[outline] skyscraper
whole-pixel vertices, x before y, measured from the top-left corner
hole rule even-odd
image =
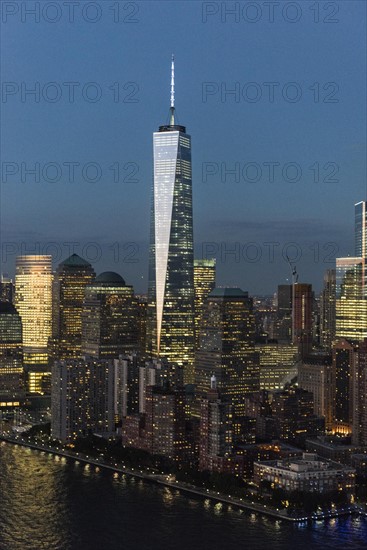
[[[216,288],[210,294],[206,302],[201,329],[200,344],[196,360],[196,378],[198,398],[204,398],[209,390],[211,375],[215,376],[218,388],[223,398],[232,404],[234,414],[238,420],[234,427],[237,436],[239,435],[241,420],[245,415],[244,397],[248,394],[259,390],[259,366],[258,357],[255,351],[254,334],[254,319],[252,299],[248,297],[248,293],[238,288]]]
[[[366,259],[361,257],[336,258],[336,337],[346,338],[354,342],[362,340],[367,337],[367,296],[366,273]]]
[[[167,358],[170,362],[186,365],[186,381],[193,381],[194,344],[194,293],[193,270],[193,230],[192,207],[191,140],[184,126],[177,124],[174,102],[174,62],[172,58],[171,89],[171,104],[168,124],[159,127],[159,131],[153,134],[153,145],[154,167],[149,278],[147,343],[149,355]]]
[[[9,277],[2,275],[1,274],[0,285],[0,300],[4,302],[8,302],[13,303],[14,293],[14,285],[12,281]]]
[[[138,342],[138,306],[132,286],[126,284],[124,280],[119,274],[112,272],[103,272],[85,290],[85,300],[83,308],[82,349],[83,355],[97,359],[118,358],[120,354],[129,354],[137,350]]]
[[[301,357],[305,357],[312,349],[312,323],[313,319],[312,314],[312,308],[313,298],[312,285],[303,283],[294,283],[293,286],[292,313],[292,331],[293,343],[298,346]]]
[[[355,257],[367,257],[367,242],[366,238],[367,230],[367,219],[366,204],[365,200],[355,204]]]
[[[20,316],[13,305],[8,302],[0,302],[0,410],[19,406],[24,398],[23,362],[22,339],[22,325]]]
[[[321,327],[320,332],[320,342],[323,347],[327,349],[331,349],[331,344],[335,337],[335,312],[336,306],[335,302],[336,298],[336,269],[329,269],[325,272],[324,279],[324,287],[321,294],[320,305],[320,323]]]
[[[202,319],[204,303],[210,292],[215,288],[216,270],[216,263],[215,259],[204,259],[202,260],[194,260],[194,284],[195,306],[195,349],[199,349],[199,340],[201,319]]]
[[[32,393],[48,393],[50,389],[50,371],[48,367],[48,340],[51,335],[52,323],[52,257],[48,255],[25,255],[17,257],[16,264],[15,291],[15,306],[21,318],[23,327],[24,365],[27,376],[27,390]]]
[[[90,263],[85,260],[76,254],[74,254],[59,264],[54,277],[53,288],[53,338],[55,342],[55,354],[57,359],[61,360],[75,358],[79,358],[81,353],[82,323],[82,313],[86,286],[92,282],[95,276],[95,272]]]

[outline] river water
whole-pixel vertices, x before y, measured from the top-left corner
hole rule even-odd
[[[92,466],[77,464],[73,461],[29,449],[0,442],[0,550],[7,550],[180,550],[254,550],[367,549],[367,519],[361,518],[335,519],[317,522],[310,525],[296,525],[237,510],[228,506],[185,496],[176,491],[103,470],[98,471]]]

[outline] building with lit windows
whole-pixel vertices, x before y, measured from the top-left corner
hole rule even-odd
[[[112,272],[103,272],[96,278],[94,282],[86,287],[82,318],[82,352],[84,356],[91,357],[96,359],[117,358],[122,354],[130,354],[137,351],[138,343],[138,302],[134,295],[133,287],[126,284],[124,280],[119,274]]]
[[[356,357],[356,349],[353,343],[344,338],[340,338],[335,341],[332,348],[332,372],[333,394],[333,431],[341,434],[348,435],[352,434],[354,402],[354,395],[353,388]]]
[[[355,470],[350,467],[323,459],[314,453],[303,453],[302,457],[279,460],[259,462],[255,462],[254,467],[254,482],[259,486],[262,481],[267,481],[271,483],[273,488],[280,488],[288,492],[295,491],[314,492],[323,494],[338,491],[343,491],[349,495],[353,495],[355,490]]]
[[[202,260],[194,260],[194,282],[195,304],[195,349],[199,349],[200,326],[203,313],[203,309],[205,301],[211,291],[215,288],[216,272],[216,259],[204,259]]]
[[[222,400],[217,388],[215,376],[211,376],[211,387],[205,398],[201,400],[200,419],[199,470],[217,470],[221,459],[232,454],[233,448],[232,419],[232,407],[230,403]]]
[[[280,343],[272,341],[261,343],[257,343],[254,348],[258,354],[259,359],[260,389],[269,390],[273,390],[282,389],[286,383],[291,381],[297,374],[297,347],[291,343],[283,342]]]
[[[329,269],[325,272],[324,279],[324,286],[320,298],[320,343],[323,348],[330,351],[332,343],[335,338],[336,324],[336,269]]]
[[[14,285],[12,279],[3,275],[1,275],[0,282],[0,301],[13,303],[14,299]]]
[[[5,410],[20,406],[24,400],[25,392],[23,365],[22,330],[21,318],[13,305],[9,302],[1,302],[0,303],[0,410]]]
[[[333,410],[334,388],[333,376],[332,359],[331,355],[320,353],[312,353],[305,360],[299,363],[298,368],[298,383],[299,387],[311,393],[313,397],[314,414],[320,417],[324,417],[326,428],[331,429],[333,424]]]
[[[312,311],[313,309],[313,298],[312,285],[303,283],[294,283],[292,291],[292,338],[293,344],[297,345],[301,357],[305,357],[312,349],[312,339],[313,317]]]
[[[247,292],[237,288],[216,288],[209,295],[206,301],[202,321],[200,337],[200,347],[196,355],[196,379],[198,400],[205,397],[210,388],[210,379],[213,374],[216,378],[218,390],[223,398],[232,404],[235,419],[234,424],[234,434],[240,438],[241,428],[241,421],[245,419],[244,397],[248,394],[259,390],[259,368],[258,357],[255,352],[253,303]]]
[[[367,218],[366,201],[362,201],[355,204],[355,256],[360,257],[367,258]]]
[[[367,337],[367,297],[366,274],[366,258],[358,257],[336,258],[336,336],[353,341],[360,341]]]
[[[55,272],[53,284],[53,329],[54,351],[55,359],[60,360],[75,358],[80,358],[81,354],[82,326],[82,313],[86,286],[92,283],[95,277],[95,273],[90,263],[85,260],[76,254],[74,254],[60,263]]]
[[[15,306],[22,320],[23,336],[24,365],[27,376],[27,391],[31,393],[47,394],[50,390],[50,370],[48,366],[48,343],[52,330],[52,257],[48,255],[26,255],[17,257],[16,264],[15,289]]]
[[[165,358],[170,362],[177,363],[185,366],[187,382],[193,382],[194,358],[194,290],[193,265],[192,175],[191,160],[191,137],[187,134],[184,126],[177,124],[174,103],[174,68],[172,60],[171,106],[168,124],[159,127],[159,131],[153,134],[153,146],[154,168],[149,275],[147,349],[148,356]]]
[[[112,361],[94,361],[73,360],[67,361],[55,362],[52,367],[51,421],[51,437],[63,442],[70,442],[79,437],[85,437],[93,433],[104,436],[109,436],[113,434],[115,429],[116,403],[116,387],[117,383],[115,377],[116,370]]]

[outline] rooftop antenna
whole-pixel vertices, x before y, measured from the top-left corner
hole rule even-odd
[[[171,65],[171,84],[170,105],[170,124],[172,127],[175,123],[175,105],[174,107],[175,99],[175,73],[174,58],[174,54],[172,54]]]

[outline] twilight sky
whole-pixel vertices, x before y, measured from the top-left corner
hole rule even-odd
[[[73,251],[89,259],[97,271],[116,270],[140,292],[146,291],[152,170],[152,133],[168,118],[171,52],[176,57],[176,103],[178,118],[192,136],[195,251],[198,258],[217,256],[219,285],[237,285],[252,293],[270,294],[290,277],[285,255],[295,258],[301,282],[311,282],[319,291],[324,270],[333,267],[335,256],[353,255],[353,227],[354,203],[366,197],[366,3],[358,1],[322,2],[235,2],[121,2],[106,0],[95,2],[33,2],[2,2],[1,63],[2,94],[1,103],[1,271],[13,275],[16,255],[21,252],[53,253],[56,265]],[[25,13],[23,7],[40,9],[39,16]],[[36,167],[36,175],[25,171]]]

